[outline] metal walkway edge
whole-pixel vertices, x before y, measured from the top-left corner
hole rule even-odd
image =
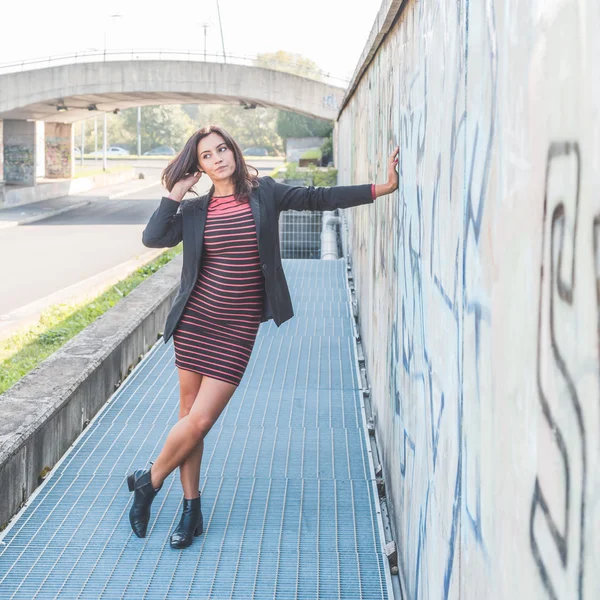
[[[169,537],[180,516],[182,494],[177,470],[168,477],[154,502],[147,538],[139,539],[131,532],[127,516],[131,500],[124,478],[129,469],[143,467],[157,455],[178,414],[179,391],[172,344],[159,340],[105,405],[0,537],[0,599],[178,599],[190,598],[297,599],[386,599],[392,596],[388,565],[383,551],[381,522],[373,469],[369,455],[352,328],[345,262],[340,261],[298,260],[283,261],[297,315],[278,329],[272,321],[261,325],[250,363],[238,389],[206,439],[200,480],[205,531],[187,550],[170,549]]]

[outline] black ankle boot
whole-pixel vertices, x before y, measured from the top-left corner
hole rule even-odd
[[[191,545],[194,537],[203,534],[203,518],[201,510],[201,501],[200,496],[198,498],[190,499],[183,498],[183,511],[178,525],[171,537],[170,544],[172,548],[185,548]]]
[[[150,510],[151,504],[158,491],[162,488],[162,483],[159,488],[155,490],[152,485],[151,478],[151,470],[149,468],[137,470],[127,476],[127,482],[130,492],[134,492],[134,499],[129,514],[130,523],[134,533],[142,539],[146,536],[147,527],[150,517]]]

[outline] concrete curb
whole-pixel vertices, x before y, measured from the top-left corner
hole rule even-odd
[[[183,255],[180,254],[28,374],[0,397],[0,411],[3,417],[0,421],[0,530],[6,524],[41,482],[42,474],[52,468],[145,353],[155,344],[158,335],[163,329],[166,318],[179,286]]]
[[[92,200],[88,200],[54,210],[47,213],[43,213],[36,215],[31,216],[21,220],[10,223],[0,223],[0,228],[9,228],[9,227],[27,224],[41,220],[64,213],[77,208],[91,204]]]

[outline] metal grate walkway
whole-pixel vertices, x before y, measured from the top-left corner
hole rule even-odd
[[[388,597],[388,570],[382,550],[380,517],[373,470],[367,450],[344,261],[290,260],[283,261],[297,315],[278,329],[272,321],[261,325],[255,348],[241,384],[206,439],[201,477],[205,532],[186,550],[173,550],[168,539],[180,516],[182,494],[177,470],[169,476],[153,504],[148,536],[140,540],[130,531],[128,512],[132,497],[125,483],[125,474],[154,460],[178,414],[178,382],[172,344],[159,340],[79,438],[3,534],[0,543],[0,599],[51,599],[139,599],[229,598],[380,599]]]

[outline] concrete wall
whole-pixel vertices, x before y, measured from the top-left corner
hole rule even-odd
[[[52,123],[45,123],[45,176],[48,178],[70,178],[74,176],[75,167],[73,157],[73,145],[72,124]]]
[[[35,185],[36,127],[36,123],[32,121],[18,120],[8,120],[4,120],[3,134],[4,156],[4,180],[8,183]]]
[[[401,183],[398,192],[349,211],[348,245],[354,269],[376,424],[407,598],[574,599],[600,597],[600,334],[600,74],[600,4],[591,0],[524,3],[517,0],[408,0],[402,4],[385,0],[357,73],[336,127],[339,183],[385,182],[387,155],[399,143]]]

